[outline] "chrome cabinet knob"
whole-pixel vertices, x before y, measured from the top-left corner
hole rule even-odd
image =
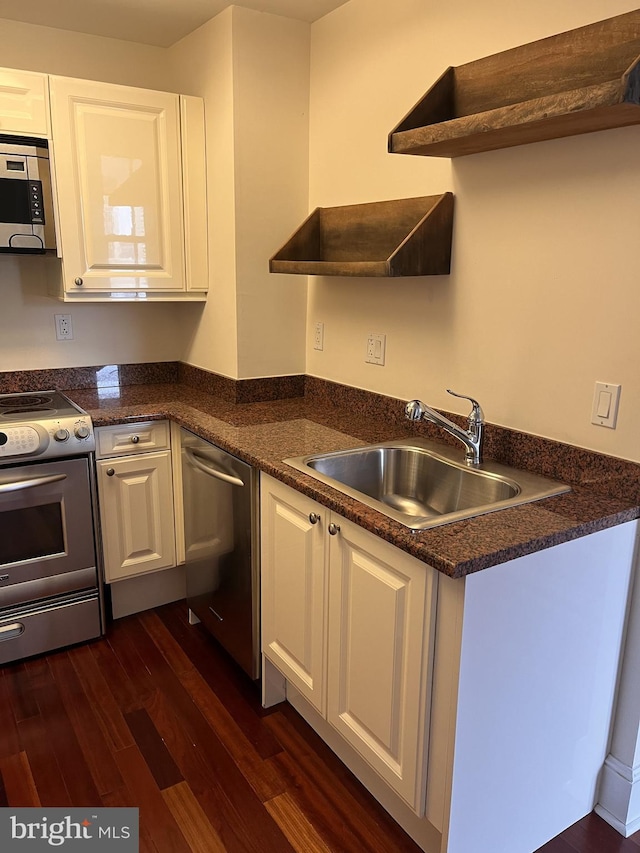
[[[334,536],[338,534],[340,530],[340,526],[339,525],[334,523],[330,523],[328,527],[328,531],[330,535]]]
[[[83,286],[83,280],[81,277],[77,277],[74,281],[75,285],[79,287]]]
[[[114,476],[115,472],[116,471],[112,468],[108,468],[106,471],[107,476],[111,477]]]
[[[315,525],[320,519],[320,515],[312,511],[309,515],[309,522],[313,525]]]
[[[135,444],[139,443],[140,439],[141,438],[137,435],[133,435],[131,438],[131,442]]]

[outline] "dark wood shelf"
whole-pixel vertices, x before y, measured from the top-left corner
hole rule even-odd
[[[450,269],[454,201],[452,192],[440,195],[316,209],[269,262],[270,272],[306,275],[385,277],[436,275],[449,275]]]
[[[454,157],[640,123],[640,9],[459,66],[448,69],[389,135],[389,152],[428,156]]]

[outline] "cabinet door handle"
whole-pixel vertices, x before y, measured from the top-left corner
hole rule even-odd
[[[131,438],[131,442],[135,444],[139,443],[140,439],[141,438],[137,435],[133,435]]]
[[[106,471],[107,476],[111,477],[114,476],[115,472],[116,471],[112,468],[108,468]]]
[[[320,515],[312,511],[309,515],[309,522],[313,525],[315,525],[320,519]]]
[[[79,287],[83,286],[83,279],[80,277],[79,277],[74,280],[75,285]]]
[[[328,527],[328,531],[330,535],[334,536],[338,534],[340,530],[340,526],[339,525],[332,522],[333,523],[330,523]]]

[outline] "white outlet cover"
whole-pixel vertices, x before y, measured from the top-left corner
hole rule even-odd
[[[324,322],[316,322],[314,330],[314,349],[320,351],[324,349]]]
[[[386,338],[385,334],[368,333],[367,338],[367,344],[365,362],[382,366],[385,364]]]
[[[56,332],[56,338],[58,341],[73,340],[73,335],[72,316],[69,314],[55,314],[54,316]]]

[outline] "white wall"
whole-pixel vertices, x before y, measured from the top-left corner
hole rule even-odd
[[[114,363],[174,360],[181,358],[189,331],[186,317],[196,313],[196,306],[150,305],[68,305],[48,296],[45,275],[45,258],[2,256],[0,260],[0,286],[2,293],[2,309],[0,313],[0,371],[36,369]],[[169,72],[164,49],[4,20],[0,20],[0,40],[3,46],[1,62],[3,66],[159,89],[171,89]],[[57,342],[55,338],[54,313],[71,313],[74,331],[74,341]]]
[[[267,259],[304,216],[308,205],[308,126],[310,25],[306,23],[232,6],[168,50],[8,21],[0,20],[5,66],[200,95],[206,100],[210,234],[210,295],[206,305],[65,305],[47,296],[42,259],[0,258],[4,298],[0,326],[0,370],[30,369],[114,362],[179,359],[230,377],[244,378],[305,372],[306,282],[298,277],[270,276]],[[56,343],[53,314],[61,311],[72,314],[75,338],[72,342]]]
[[[281,234],[293,231],[305,215],[308,203],[308,162],[310,26],[304,22],[234,7],[234,90],[236,157],[235,165],[237,217],[236,221],[239,376],[243,378],[305,373],[305,353],[306,280],[297,276],[269,274],[268,259],[279,249]]]
[[[295,277],[269,275],[268,259],[306,214],[308,202],[309,25],[303,22],[232,6],[169,49],[177,88],[205,98],[210,222],[210,293],[201,321],[191,329],[191,338],[183,359],[189,363],[236,379],[300,373],[305,369],[306,280]]]
[[[210,208],[211,292],[207,305],[64,305],[48,297],[37,258],[1,258],[0,369],[22,369],[111,362],[179,359],[236,378],[304,372],[311,374],[400,397],[419,396],[431,404],[463,413],[465,406],[445,395],[446,386],[479,397],[490,421],[640,461],[635,426],[640,414],[636,319],[640,314],[640,257],[635,250],[640,171],[635,158],[640,126],[449,160],[387,154],[387,134],[449,64],[460,64],[499,50],[633,9],[636,0],[525,1],[516,9],[506,0],[480,4],[463,0],[453,10],[415,0],[352,0],[312,26],[234,6],[168,50],[0,20],[4,65],[204,95],[207,106]],[[310,278],[304,343],[306,279],[296,276],[270,276],[267,261],[314,206],[343,204],[454,191],[456,194],[452,276],[388,280]],[[614,432],[589,423],[595,380],[623,384],[618,427]],[[387,364],[382,368],[363,363],[367,331],[387,334]],[[71,312],[77,340],[55,342],[53,313]],[[313,350],[313,323],[325,322],[325,351]],[[311,33],[310,104],[307,99],[309,29]]]
[[[489,421],[640,461],[637,427],[640,416],[638,325],[640,314],[640,256],[636,251],[640,170],[635,153],[640,141],[640,126],[449,160],[387,154],[387,134],[449,65],[456,65],[539,38],[629,11],[637,6],[636,0],[591,0],[578,4],[570,0],[524,0],[516,6],[506,0],[481,3],[464,0],[454,6],[426,4],[420,0],[354,0],[312,25],[310,161],[310,208],[455,191],[456,201],[452,271],[450,277],[362,280],[310,278],[307,320],[307,373],[399,397],[419,397],[436,406],[466,414],[466,405],[447,396],[446,387],[479,397]],[[590,424],[594,381],[623,384],[618,429],[610,430]],[[387,334],[387,361],[384,367],[364,364],[366,332]],[[314,322],[325,322],[325,350],[312,350]]]
[[[190,321],[188,342],[183,353],[183,361],[234,378],[238,376],[238,348],[236,294],[236,239],[233,63],[232,45],[233,10],[229,8],[169,49],[168,54],[174,85],[177,90],[205,98],[209,235],[209,296],[201,313]]]

